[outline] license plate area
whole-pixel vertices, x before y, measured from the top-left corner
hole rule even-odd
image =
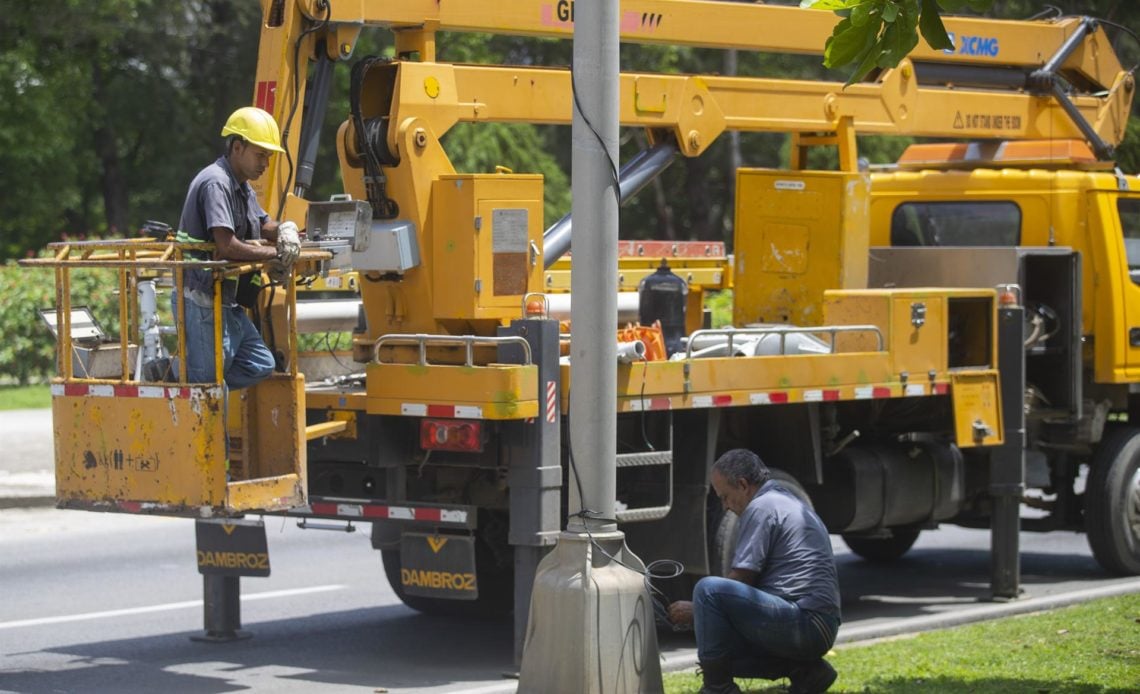
[[[404,533],[401,538],[401,565],[400,576],[401,586],[405,594],[415,596],[461,600],[474,600],[478,598],[478,587],[476,578],[474,538],[466,535],[444,535],[421,533]]]

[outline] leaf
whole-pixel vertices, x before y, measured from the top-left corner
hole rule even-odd
[[[936,6],[936,0],[922,0],[922,8],[919,23],[919,28],[923,37],[931,48],[938,50],[947,50],[953,48],[953,44],[947,33]]]
[[[874,44],[880,26],[882,21],[872,21],[861,27],[854,26],[850,18],[841,21],[834,30],[832,35],[825,44],[824,61],[825,66],[833,68],[844,66],[861,58],[869,46]]]
[[[878,42],[872,42],[858,58],[858,63],[856,68],[846,81],[844,86],[848,86],[863,79],[876,65],[877,59],[879,52],[877,49]]]
[[[890,0],[868,0],[857,4],[852,7],[850,15],[852,22],[855,26],[864,26],[876,15],[881,16],[884,8],[890,6]]]
[[[884,7],[882,13],[883,21],[887,23],[894,23],[899,14],[900,10],[899,6],[893,2],[888,2]]]
[[[849,4],[847,0],[801,0],[800,7],[806,9],[829,10],[833,11],[847,9]]]

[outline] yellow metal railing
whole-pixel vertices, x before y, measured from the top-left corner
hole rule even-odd
[[[222,319],[221,284],[225,281],[246,273],[261,270],[263,263],[198,260],[185,256],[190,252],[214,252],[213,243],[174,243],[145,238],[52,243],[48,247],[53,253],[51,257],[20,260],[19,265],[27,267],[50,267],[55,271],[58,358],[57,371],[65,382],[120,383],[140,382],[142,373],[132,373],[130,366],[130,338],[138,332],[139,309],[134,299],[141,273],[172,273],[175,297],[185,296],[185,273],[187,269],[208,270],[213,272],[214,289],[213,293],[215,384],[223,381]],[[93,268],[116,271],[118,276],[120,375],[118,379],[79,377],[74,373],[73,344],[71,329],[72,294],[71,287],[71,270]],[[286,354],[294,354],[296,350],[296,287],[291,274],[284,284],[286,290],[285,309],[287,319]],[[186,336],[184,311],[174,310],[178,353],[185,365],[178,370],[178,383],[186,384]],[[332,256],[324,251],[304,251],[299,262],[324,260]],[[289,359],[289,375],[297,376],[297,359]]]

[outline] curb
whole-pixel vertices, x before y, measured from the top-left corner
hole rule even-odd
[[[1140,577],[1129,581],[1106,586],[1032,598],[1024,598],[1003,602],[990,603],[956,613],[906,619],[905,621],[841,629],[835,645],[843,645],[867,642],[885,638],[913,634],[1034,612],[1040,612],[1098,599],[1140,592]],[[662,672],[673,672],[694,668],[698,665],[695,648],[691,652],[667,656],[661,659]],[[462,690],[458,690],[458,694],[511,694],[517,691],[518,681],[511,681]]]
[[[911,618],[903,622],[855,627],[845,631],[841,628],[836,645],[854,643],[941,629],[1010,616],[1046,611],[1098,599],[1140,592],[1140,578],[1105,586],[1031,598],[1023,598],[981,605],[977,607],[946,614]]]
[[[1021,598],[1009,601],[984,604],[974,608],[941,615],[909,618],[905,620],[845,629],[841,626],[835,646],[867,642],[892,637],[915,634],[1017,615],[1050,610],[1098,599],[1140,592],[1140,578],[1112,585],[1032,598]],[[662,671],[675,671],[696,667],[697,660],[695,652],[662,658]]]

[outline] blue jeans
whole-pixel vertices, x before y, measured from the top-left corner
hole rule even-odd
[[[224,382],[228,388],[238,389],[250,386],[264,379],[273,373],[275,361],[252,322],[240,306],[222,307],[223,325],[223,334],[222,338]],[[218,382],[215,372],[214,331],[213,309],[202,306],[186,297],[181,303],[185,309],[186,351],[187,378],[189,382],[206,383]]]
[[[801,608],[792,602],[732,579],[709,576],[701,579],[695,587],[693,597],[694,626],[699,659],[703,661],[728,657],[732,662],[733,677],[776,679],[787,676],[792,667],[821,658],[834,643],[840,620],[834,616]]]

